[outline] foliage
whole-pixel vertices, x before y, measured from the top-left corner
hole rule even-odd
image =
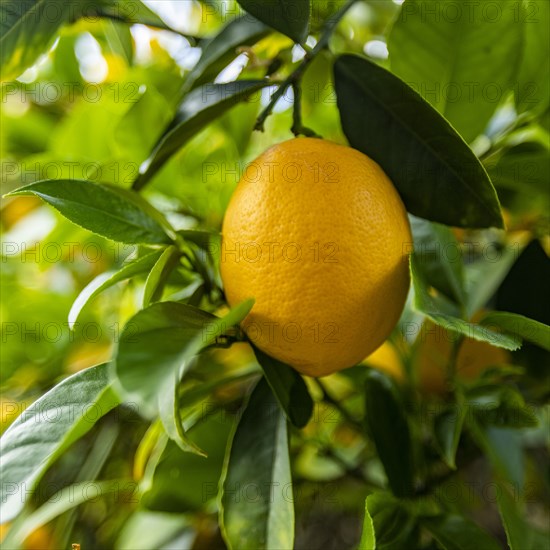
[[[2,150],[2,446],[0,515],[5,548],[26,548],[32,536],[46,533],[48,548],[64,548],[76,541],[84,548],[331,548],[392,549],[547,548],[550,485],[547,477],[550,379],[548,176],[550,137],[548,4],[547,0],[498,0],[487,4],[441,0],[363,0],[172,2],[165,12],[153,2],[108,0],[7,0],[1,2]],[[376,160],[392,179],[409,212],[415,243],[410,243],[412,288],[404,313],[391,338],[404,376],[396,379],[363,363],[321,380],[308,379],[249,345],[238,326],[253,305],[253,297],[229,311],[219,275],[221,221],[227,202],[247,162],[291,132],[349,144]],[[417,375],[423,322],[428,319],[454,335],[445,363],[447,390],[437,396],[424,391]],[[456,376],[456,357],[465,336],[510,350],[510,364],[494,364],[468,384]]]

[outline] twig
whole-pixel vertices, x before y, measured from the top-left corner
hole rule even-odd
[[[293,114],[293,124],[291,128],[292,133],[296,136],[301,135],[309,137],[321,137],[312,130],[302,125],[301,104],[301,100],[302,92],[301,88],[295,81],[292,85],[294,93]]]
[[[294,102],[297,103],[296,90],[298,84],[307,68],[320,52],[326,48],[333,32],[339,22],[347,12],[358,0],[348,0],[337,13],[326,22],[324,29],[316,46],[311,50],[305,50],[306,53],[300,65],[295,69],[272,95],[269,103],[266,107],[260,114],[256,122],[254,129],[260,131],[264,131],[264,124],[266,119],[272,112],[276,104],[284,95],[289,87],[293,86],[295,93]],[[301,128],[301,123],[297,124],[295,119],[293,128]]]

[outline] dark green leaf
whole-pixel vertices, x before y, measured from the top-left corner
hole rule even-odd
[[[33,194],[41,198],[74,223],[93,232],[118,242],[158,244],[169,243],[170,239],[159,223],[135,204],[126,200],[117,192],[113,191],[111,187],[81,180],[44,180],[26,186],[9,193],[9,196],[26,195]]]
[[[504,227],[497,196],[485,170],[469,147],[447,121],[417,93],[391,73],[361,57],[353,55],[342,55],[337,60],[334,67],[336,94],[343,130],[351,145],[379,163],[396,186],[407,208],[411,213],[436,222],[463,227]]]
[[[174,30],[169,26],[155,12],[150,9],[140,0],[132,0],[132,3],[125,0],[96,0],[96,2],[88,4],[86,11],[89,15],[93,15],[97,14],[101,16],[111,18],[122,21],[128,24],[141,24],[167,30]]]
[[[233,20],[223,27],[220,32],[210,39],[201,41],[200,46],[202,50],[202,54],[197,64],[186,77],[183,89],[184,93],[197,86],[213,80],[216,75],[235,57],[237,48],[243,46],[251,46],[263,37],[267,35],[269,30],[263,23],[249,16],[243,16]]]
[[[479,414],[467,415],[465,422],[467,423],[469,434],[488,459],[498,475],[508,480],[520,489],[523,487],[525,474],[525,464],[523,448],[523,437],[521,431],[513,428],[498,428],[490,425],[486,426],[482,423],[484,416]],[[485,415],[492,414],[492,404],[488,403]]]
[[[467,408],[465,404],[461,403],[450,408],[436,417],[434,427],[434,433],[437,446],[445,463],[452,469],[456,469],[455,458]]]
[[[422,313],[436,324],[452,331],[474,339],[487,342],[492,345],[510,350],[515,350],[519,348],[521,344],[521,338],[512,335],[508,335],[493,331],[483,326],[476,324],[467,322],[456,316],[450,314],[445,311],[442,306],[429,292],[428,285],[424,278],[415,252],[410,257],[411,275],[414,291],[414,296],[413,305],[416,310]]]
[[[418,532],[415,519],[409,513],[393,496],[387,493],[373,493],[366,498],[366,509],[372,519],[373,533],[375,546],[360,546],[358,550],[390,550],[416,548]]]
[[[172,270],[177,266],[181,254],[177,247],[171,245],[165,249],[151,270],[146,280],[143,298],[143,308],[147,307],[152,301],[156,301],[160,299],[165,284]]]
[[[463,273],[463,262],[460,247],[452,231],[447,227],[411,216],[411,227],[414,239],[414,249],[419,262],[419,266],[427,282],[432,286],[459,304],[464,304],[465,299]]]
[[[68,316],[68,323],[72,329],[82,310],[89,301],[103,291],[117,283],[143,273],[149,272],[163,254],[163,250],[156,250],[132,262],[125,265],[117,272],[107,272],[99,275],[90,282],[80,293],[74,301]]]
[[[232,326],[239,323],[250,311],[253,301],[248,300],[235,307],[224,317],[220,319],[211,314],[189,305],[173,302],[159,302],[139,312],[128,321],[120,337],[114,369],[122,391],[127,399],[140,405],[140,412],[145,416],[153,416],[159,411],[159,402],[165,399],[163,391],[171,386],[166,383],[194,356],[221,336]]]
[[[81,371],[63,381],[31,405],[8,429],[1,438],[2,457],[1,470],[2,480],[0,506],[2,522],[10,521],[17,516],[23,507],[27,498],[47,469],[66,451],[69,446],[89,431],[97,420],[120,403],[111,389],[106,364]]]
[[[238,103],[244,101],[261,88],[267,86],[269,82],[260,80],[248,81],[243,80],[224,84],[208,84],[195,89],[186,96],[181,104],[175,117],[158,143],[133,185],[134,190],[140,189],[153,177],[169,158],[189,140],[219,116]]]
[[[264,23],[286,35],[296,42],[300,43],[305,41],[308,33],[310,9],[309,0],[238,0],[239,4],[248,12]]]
[[[550,191],[547,184],[550,179],[550,151],[540,143],[522,143],[510,148],[500,157],[496,163],[487,163],[487,170],[495,186],[515,191],[534,192],[539,200],[550,198]]]
[[[366,377],[365,386],[366,419],[368,430],[375,444],[380,459],[384,467],[392,492],[397,496],[407,496],[412,493],[413,483],[412,443],[408,424],[403,406],[398,397],[394,384],[387,376],[376,370],[370,369]]]
[[[35,62],[41,54],[45,53],[52,42],[59,28],[73,17],[79,17],[82,9],[78,3],[70,2],[63,0],[19,0],[17,1],[3,1],[0,5],[0,65],[2,72],[2,81],[7,81],[15,79]]]
[[[220,505],[222,533],[230,550],[293,549],[294,535],[294,513],[287,422],[267,382],[262,378],[254,390],[234,434],[228,453],[223,479]]]
[[[532,528],[528,526],[522,517],[518,508],[518,504],[506,488],[501,487],[497,494],[498,507],[505,531],[508,544],[510,550],[520,550],[532,548],[530,541]]]
[[[467,309],[468,317],[472,316],[485,306],[489,300],[495,293],[518,257],[518,245],[504,247],[500,250],[494,250],[495,254],[488,248],[485,249],[485,253],[479,259],[464,266],[466,294],[467,298]]]
[[[548,29],[550,25],[550,3],[545,0],[530,0],[522,5],[518,3],[516,8],[519,12],[519,24],[523,24],[524,32],[524,40],[523,55],[516,85],[515,92],[516,107],[520,113],[532,109],[542,112],[548,105],[550,93],[550,42],[548,38]]]
[[[257,348],[254,349],[257,359],[264,372],[266,379],[286,416],[291,423],[299,428],[304,427],[308,422],[313,411],[313,402],[306,385],[303,379],[298,372],[289,366],[267,355]]]
[[[489,425],[501,427],[521,428],[538,426],[538,421],[531,408],[527,406],[521,393],[517,390],[510,386],[494,385],[488,385],[474,388],[467,393],[467,398],[469,406],[479,422],[484,425]]]
[[[523,28],[516,18],[520,5],[516,0],[496,0],[492,5],[491,13],[480,5],[467,9],[457,8],[453,0],[406,0],[390,34],[388,46],[392,71],[417,91],[437,109],[468,142],[482,133],[500,102],[505,99],[506,92],[514,81],[520,61],[523,38]]]
[[[483,325],[495,326],[510,334],[519,336],[523,339],[533,343],[550,352],[550,327],[542,323],[519,314],[504,312],[491,312],[484,316],[479,322]]]
[[[444,550],[501,550],[500,546],[495,539],[479,527],[474,523],[458,515],[447,515],[433,518],[427,518],[422,520],[422,524],[434,537]]]

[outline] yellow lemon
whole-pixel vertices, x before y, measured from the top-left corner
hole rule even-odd
[[[400,316],[409,286],[408,254],[412,240],[405,208],[395,188],[378,164],[357,150],[316,138],[298,138],[278,144],[269,149],[247,167],[230,201],[223,223],[220,267],[228,304],[234,305],[249,297],[255,297],[255,306],[241,325],[249,339],[264,352],[311,376],[323,376],[358,363],[384,342]]]

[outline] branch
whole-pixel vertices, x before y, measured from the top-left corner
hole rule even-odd
[[[300,100],[301,92],[296,95],[296,90],[299,82],[308,67],[321,51],[327,48],[330,38],[336,27],[347,12],[358,0],[348,0],[344,6],[329,19],[325,24],[324,29],[315,47],[311,51],[306,49],[306,53],[300,65],[295,69],[272,95],[269,103],[259,116],[255,125],[254,130],[264,131],[264,124],[266,119],[272,112],[279,99],[284,96],[288,88],[292,86],[295,92],[294,103]],[[301,121],[294,120],[293,129],[301,129],[311,132],[311,130],[301,127]]]

